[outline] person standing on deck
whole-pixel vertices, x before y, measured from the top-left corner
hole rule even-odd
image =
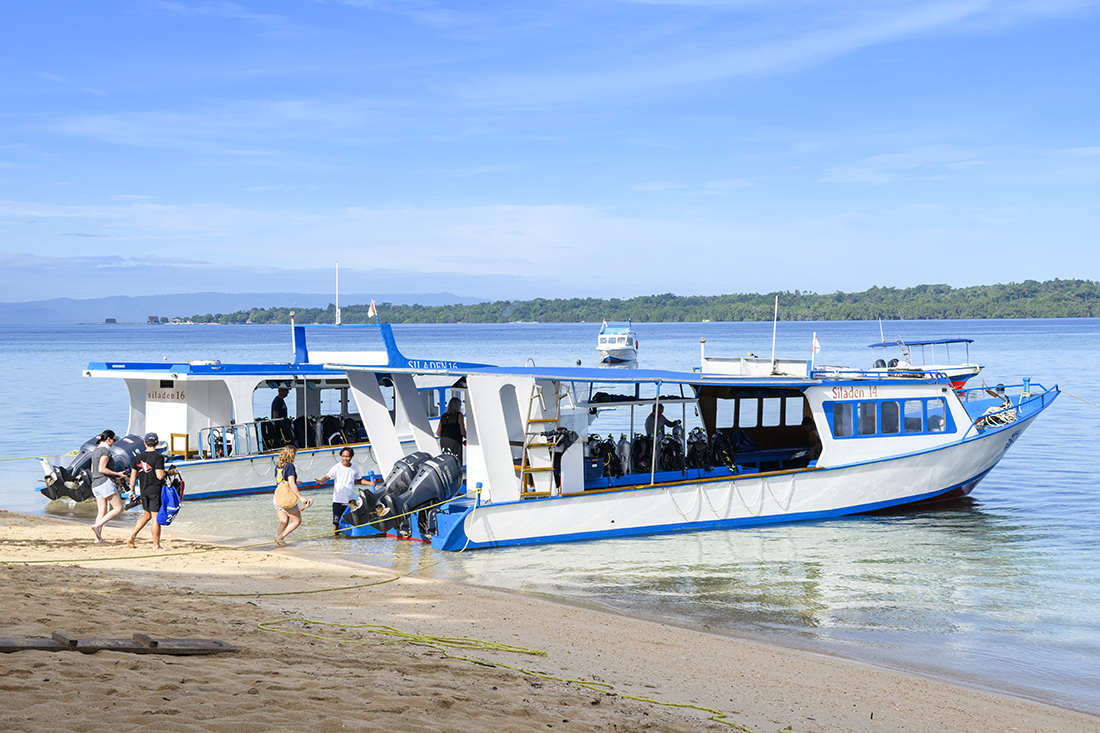
[[[446,411],[441,417],[438,424],[436,434],[440,439],[440,445],[441,451],[455,456],[458,460],[460,468],[463,464],[463,447],[466,436],[466,430],[464,417],[461,411],[461,400],[457,397],[452,397],[448,402]]]
[[[670,421],[664,417],[664,405],[658,405],[645,420],[645,430],[647,435],[652,437],[655,436],[659,438],[664,436],[664,428],[680,424],[680,420]]]
[[[140,477],[140,496],[143,513],[138,519],[126,545],[133,548],[138,534],[151,519],[153,525],[152,530],[153,548],[157,550],[162,549],[160,544],[161,528],[155,516],[161,510],[161,492],[167,475],[163,455],[156,451],[159,439],[156,433],[147,433],[144,439],[146,450],[134,457],[129,482],[132,501]]]
[[[271,404],[271,419],[288,418],[288,408],[285,401],[285,397],[290,393],[288,387],[279,387],[277,395],[273,400]]]

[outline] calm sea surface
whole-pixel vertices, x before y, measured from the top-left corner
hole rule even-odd
[[[1100,360],[1100,320],[892,322],[883,326],[887,338],[973,337],[971,357],[984,364],[986,382],[1018,383],[1023,376],[1070,392],[1036,421],[968,500],[947,506],[813,523],[453,554],[437,553],[420,544],[384,540],[310,539],[294,550],[315,557],[370,564],[541,595],[852,658],[1100,714],[1100,406],[1100,385],[1094,376]],[[290,328],[265,326],[0,326],[0,376],[0,459],[67,452],[105,428],[126,430],[127,396],[122,381],[85,379],[80,372],[91,360],[161,360],[286,361],[290,359]],[[395,325],[397,340],[406,356],[516,365],[531,359],[538,365],[594,364],[597,324]],[[771,355],[772,324],[639,324],[640,366],[690,369],[699,364],[699,337],[712,355]],[[166,534],[241,543],[268,539],[275,529],[269,497],[189,502]],[[870,367],[869,344],[879,340],[879,323],[779,323],[776,356],[806,358],[814,331],[823,347],[817,363]],[[42,482],[37,461],[0,460],[0,508],[91,522],[95,507],[51,503],[32,490]],[[328,524],[326,492],[318,492],[319,508],[305,512],[304,534],[324,532]],[[124,522],[117,522],[107,534],[121,535]],[[311,347],[325,347],[311,335]]]

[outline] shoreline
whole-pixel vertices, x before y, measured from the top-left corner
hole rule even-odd
[[[75,636],[127,638],[137,631],[154,636],[215,638],[239,647],[237,654],[196,657],[34,651],[0,655],[0,674],[11,688],[11,706],[2,716],[7,730],[40,729],[45,715],[52,729],[82,731],[100,710],[118,707],[118,730],[141,727],[167,701],[191,722],[187,730],[229,731],[228,722],[285,687],[287,707],[312,713],[309,726],[355,709],[347,695],[365,694],[362,710],[371,723],[402,730],[410,715],[448,730],[617,730],[722,730],[729,726],[707,720],[712,713],[627,699],[623,695],[722,711],[744,731],[972,731],[981,727],[1019,731],[1100,730],[1100,717],[1000,693],[948,683],[817,652],[772,645],[762,641],[449,580],[425,579],[368,566],[347,567],[275,551],[226,549],[166,535],[165,552],[152,558],[147,530],[134,553],[122,541],[96,546],[86,524],[0,510],[0,560],[6,590],[4,637],[47,636],[55,630]],[[329,638],[354,632],[321,624],[380,624],[422,635],[479,639],[544,651],[545,657],[482,650],[453,652],[486,663],[537,670],[547,678],[448,658],[435,648],[403,643],[360,645],[257,630],[258,619],[282,621],[293,618],[312,619],[289,624]],[[12,685],[30,668],[45,678],[66,680],[78,671],[105,682],[73,689],[41,684]],[[135,675],[136,693],[119,693],[125,677]],[[272,730],[301,729],[299,724],[264,722]],[[218,696],[218,715],[207,701]],[[561,680],[584,680],[597,689]]]

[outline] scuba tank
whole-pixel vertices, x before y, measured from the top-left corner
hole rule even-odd
[[[631,447],[630,441],[626,436],[624,432],[617,444],[617,451],[623,473],[627,474],[631,473],[630,455]]]

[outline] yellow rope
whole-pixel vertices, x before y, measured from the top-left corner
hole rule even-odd
[[[29,456],[25,457],[6,458],[0,459],[0,462],[8,461],[31,460],[39,460],[42,458],[39,456]],[[51,454],[52,455],[75,455],[79,452],[77,450],[73,450],[65,453]]]
[[[1100,408],[1100,405],[1075,395],[1064,390],[1058,390],[1063,394],[1069,396],[1096,407]]]
[[[597,681],[562,677],[501,663],[450,653],[452,649],[510,652],[524,655],[547,657],[547,652],[524,647],[462,637],[440,637],[402,631],[389,626],[370,624],[345,624],[300,618],[290,618],[258,623],[260,630],[303,636],[326,641],[357,644],[383,644],[395,641],[405,641],[433,648],[441,652],[446,658],[469,662],[484,666],[506,668],[528,676],[575,684],[583,688],[625,699],[662,706],[696,710],[710,714],[708,719],[747,733],[754,733],[751,729],[729,720],[725,712],[697,704],[668,702],[615,692],[613,684]],[[274,627],[291,622],[299,622],[304,624],[352,629],[364,629],[372,633],[395,637],[381,642],[374,642],[357,639],[345,639],[299,630],[278,629]]]

